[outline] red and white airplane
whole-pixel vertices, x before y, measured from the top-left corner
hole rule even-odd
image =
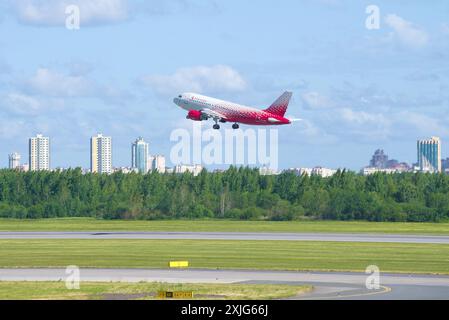
[[[292,96],[292,92],[286,92],[276,100],[269,108],[262,110],[233,103],[193,93],[187,93],[181,94],[174,99],[174,103],[183,109],[188,111],[187,119],[198,121],[208,120],[211,117],[215,122],[213,129],[220,129],[218,122],[224,123],[229,122],[234,123],[232,129],[239,129],[239,123],[253,125],[283,125],[290,124],[292,121],[300,119],[288,119],[284,117],[289,103]]]

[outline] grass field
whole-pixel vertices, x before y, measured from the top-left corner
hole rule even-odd
[[[69,265],[76,265],[80,267],[128,268],[166,268],[170,260],[189,260],[191,268],[254,269],[337,271],[364,271],[367,266],[373,264],[379,266],[382,272],[440,273],[449,275],[449,246],[437,244],[365,243],[317,242],[283,241],[216,241],[194,240],[0,240],[0,267],[65,267]]]
[[[194,221],[190,220],[158,221],[120,221],[100,220],[85,218],[64,218],[62,219],[24,220],[0,219],[0,231],[202,231],[243,232],[308,232],[375,233],[418,234],[449,235],[449,223],[400,223],[378,222],[348,221],[297,221],[285,222],[251,221],[207,220]]]
[[[0,282],[0,300],[30,300],[39,299],[50,300],[54,299],[87,300],[112,300],[157,299],[156,295],[160,291],[182,291],[193,292],[193,299],[245,299],[243,300],[256,299],[261,300],[286,298],[302,294],[312,288],[307,286],[273,285],[207,284],[175,284],[153,283],[139,282],[141,283],[109,283],[81,282],[79,290],[68,290],[65,285],[65,282]]]

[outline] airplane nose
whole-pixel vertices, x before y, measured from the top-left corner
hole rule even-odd
[[[179,99],[178,98],[174,98],[173,101],[174,103],[178,105],[179,103]]]

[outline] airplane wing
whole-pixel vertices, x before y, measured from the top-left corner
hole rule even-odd
[[[215,120],[227,120],[226,116],[220,113],[206,108],[207,109],[202,109],[201,112],[207,116],[209,118],[213,118]]]

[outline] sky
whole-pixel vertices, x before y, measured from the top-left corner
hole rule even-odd
[[[131,142],[141,135],[150,143],[150,153],[169,155],[171,149],[170,132],[191,125],[184,112],[171,101],[181,92],[195,92],[260,108],[266,108],[287,89],[294,93],[287,115],[304,120],[279,129],[279,164],[280,168],[321,166],[358,170],[367,164],[376,149],[383,148],[390,157],[411,163],[416,162],[416,139],[440,136],[443,143],[443,157],[448,157],[449,131],[449,2],[444,0],[373,0],[367,1],[351,0],[228,0],[224,1],[176,0],[167,1],[109,0],[4,0],[0,5],[0,166],[7,166],[8,154],[17,150],[27,163],[27,140],[40,132],[51,138],[52,167],[89,167],[89,137],[100,132],[113,137],[114,166],[131,166]],[[66,29],[66,6],[76,4],[80,10],[80,30]],[[372,12],[366,10],[370,4],[379,8],[379,28],[366,28]]]

